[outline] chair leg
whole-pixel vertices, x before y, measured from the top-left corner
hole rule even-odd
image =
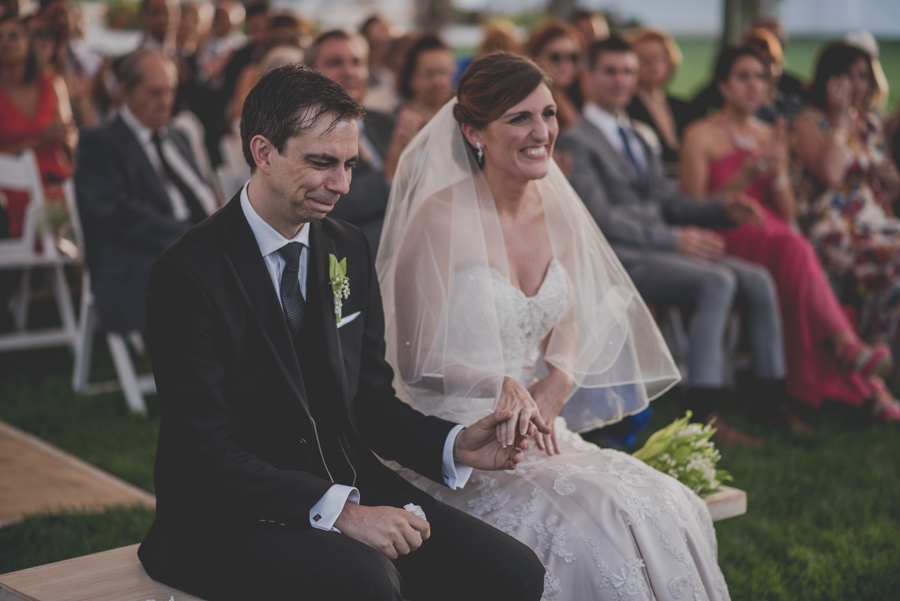
[[[18,294],[15,299],[15,305],[13,309],[14,322],[17,330],[22,331],[26,329],[29,305],[30,301],[31,277],[31,268],[26,268],[22,270],[22,276]]]
[[[88,279],[84,278],[81,304],[73,371],[73,388],[75,392],[83,394],[87,393],[88,383],[91,365],[95,326],[95,314],[93,308],[93,297]]]
[[[71,295],[62,265],[55,265],[52,283],[52,288],[55,297],[60,318],[63,329],[71,336],[71,344],[73,352],[77,352],[77,324],[73,305]]]
[[[146,416],[147,410],[130,355],[122,334],[107,333],[107,341],[110,349],[128,407],[135,412]]]

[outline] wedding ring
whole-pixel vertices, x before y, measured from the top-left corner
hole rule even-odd
[[[756,165],[759,171],[764,171],[766,170],[768,165],[766,160],[764,159],[758,159],[756,163]]]

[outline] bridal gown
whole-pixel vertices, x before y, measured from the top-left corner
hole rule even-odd
[[[400,468],[405,477],[440,500],[481,519],[531,546],[546,569],[544,600],[729,600],[727,586],[717,562],[717,545],[711,517],[704,502],[681,483],[622,452],[596,447],[568,429],[563,418],[557,418],[555,425],[562,454],[551,457],[533,447],[515,471],[475,471],[464,488],[454,491]],[[496,302],[507,375],[518,373],[518,381],[527,387],[535,381],[541,342],[567,309],[569,289],[565,268],[554,258],[536,295],[527,297],[494,268],[470,268],[459,278],[451,307],[451,323],[459,323],[447,344],[466,345],[466,315],[483,309],[485,302]]]

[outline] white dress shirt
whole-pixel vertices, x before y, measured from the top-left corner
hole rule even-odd
[[[180,222],[191,218],[191,212],[183,196],[175,184],[171,182],[163,167],[153,141],[154,131],[144,126],[125,104],[118,110],[123,120],[136,137],[142,149],[153,167],[171,202],[174,218]],[[212,190],[187,163],[184,157],[169,138],[165,130],[160,130],[161,146],[167,162],[170,166],[191,190],[206,213],[211,214],[217,210],[218,203]]]
[[[240,199],[242,209],[259,247],[280,303],[280,281],[286,262],[278,250],[290,242],[298,242],[302,244],[298,275],[301,294],[306,299],[309,247],[309,227],[306,223],[292,239],[286,239],[262,218],[258,214],[253,207],[248,196],[249,181],[242,189]],[[340,532],[333,526],[347,501],[358,505],[361,497],[357,488],[339,484],[334,484],[310,511],[310,525],[315,528]],[[465,486],[474,468],[453,461],[453,450],[456,438],[463,426],[458,424],[449,433],[444,444],[442,458],[442,474],[447,485],[453,490]]]

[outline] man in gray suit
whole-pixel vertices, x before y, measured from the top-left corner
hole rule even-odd
[[[708,202],[684,196],[665,176],[659,159],[628,117],[626,109],[636,91],[638,58],[625,41],[615,37],[591,45],[584,82],[588,97],[582,118],[561,135],[557,148],[572,155],[571,181],[647,302],[654,304],[683,306],[692,310],[689,326],[688,405],[699,420],[710,418],[725,386],[723,339],[726,325],[734,301],[742,312],[751,350],[753,371],[761,394],[769,398],[783,393],[785,362],[779,311],[773,281],[764,268],[724,255],[724,240],[709,228],[733,226],[736,222],[759,219],[758,210],[738,195]],[[752,442],[735,431],[734,442]]]
[[[379,244],[390,187],[400,154],[423,124],[412,111],[401,111],[397,117],[377,111],[367,110],[365,116],[358,121],[359,157],[348,194],[342,196],[341,201],[331,212],[331,216],[345,220],[359,227],[367,237],[374,253]],[[330,30],[319,35],[306,53],[306,63],[342,86],[354,100],[364,105],[368,82],[368,47],[365,38],[358,34],[339,30]]]
[[[78,206],[85,235],[86,255],[101,326],[107,331],[124,332],[145,329],[147,293],[151,267],[160,253],[192,226],[217,209],[218,200],[213,189],[200,176],[185,135],[168,127],[178,81],[176,67],[172,60],[156,50],[140,49],[122,59],[119,72],[123,103],[118,115],[109,122],[82,133],[77,151],[78,161],[74,179]]]

